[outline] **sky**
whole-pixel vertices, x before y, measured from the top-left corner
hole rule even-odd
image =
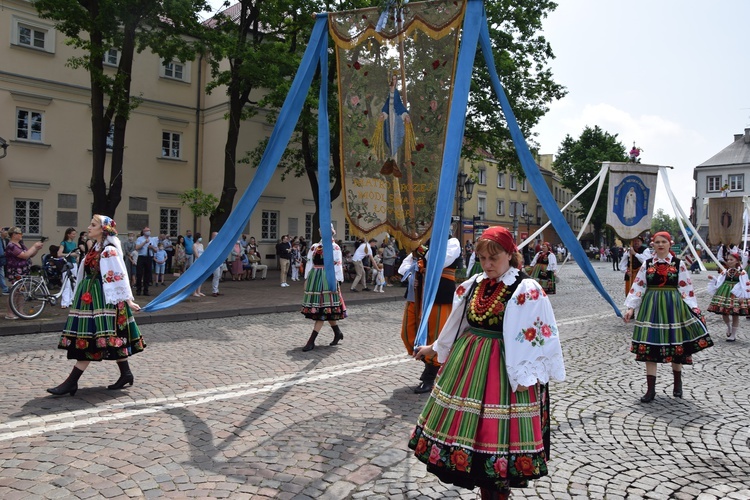
[[[750,48],[747,25],[750,14],[750,0],[724,0],[713,2],[702,0],[632,0],[626,1],[578,0],[558,0],[558,7],[543,23],[543,31],[556,57],[550,64],[556,81],[567,88],[568,95],[550,105],[550,110],[534,129],[541,154],[556,154],[566,134],[577,139],[586,127],[598,126],[618,138],[629,150],[634,141],[642,150],[642,163],[670,166],[669,181],[678,202],[687,214],[694,194],[693,168],[707,160],[732,143],[734,134],[742,133],[750,124]],[[657,188],[655,207],[675,216],[661,179]],[[211,0],[211,5],[219,6],[223,1]]]
[[[566,134],[577,140],[586,126],[597,126],[617,137],[629,150],[633,143],[642,148],[641,163],[674,166],[668,173],[670,185],[681,208],[688,214],[694,192],[693,169],[732,143],[734,134],[742,133],[750,124],[750,47],[746,21],[750,18],[750,0],[723,0],[716,2],[701,0],[632,0],[628,1],[558,0],[558,7],[543,23],[543,31],[556,57],[551,64],[556,81],[568,89],[567,96],[553,104],[534,130],[542,152],[556,154]],[[662,208],[668,214],[675,216],[660,178],[657,190],[655,209]]]

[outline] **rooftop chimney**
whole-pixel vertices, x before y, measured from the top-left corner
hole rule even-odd
[[[744,142],[745,144],[749,144],[750,142],[750,128],[745,128],[744,131]]]

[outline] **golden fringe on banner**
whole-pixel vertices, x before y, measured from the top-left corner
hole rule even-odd
[[[415,240],[408,237],[399,231],[394,234],[385,230],[381,227],[375,230],[368,232],[360,231],[354,224],[348,213],[346,215],[350,225],[349,232],[351,236],[359,237],[366,240],[370,238],[384,233],[388,234],[389,239],[396,241],[400,250],[402,247],[409,253],[431,237],[432,227],[428,231],[421,239]]]

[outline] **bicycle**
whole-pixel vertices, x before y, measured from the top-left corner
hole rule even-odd
[[[41,315],[48,303],[55,306],[65,290],[67,285],[71,287],[71,294],[75,287],[76,279],[72,271],[73,267],[70,263],[66,262],[62,274],[60,290],[53,295],[50,290],[50,278],[46,269],[42,268],[41,275],[22,277],[12,285],[9,295],[9,304],[14,314],[23,319],[33,319]]]

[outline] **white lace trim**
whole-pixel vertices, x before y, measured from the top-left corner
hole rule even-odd
[[[121,302],[125,302],[133,298],[129,285],[128,287],[123,287],[118,284],[103,283],[105,302],[111,305],[115,305]]]
[[[566,374],[562,355],[556,355],[552,357],[541,356],[532,361],[521,361],[518,365],[512,366],[508,365],[507,370],[511,384],[514,390],[519,385],[528,387],[534,385],[538,382],[545,384],[551,380],[558,381],[564,381]]]

